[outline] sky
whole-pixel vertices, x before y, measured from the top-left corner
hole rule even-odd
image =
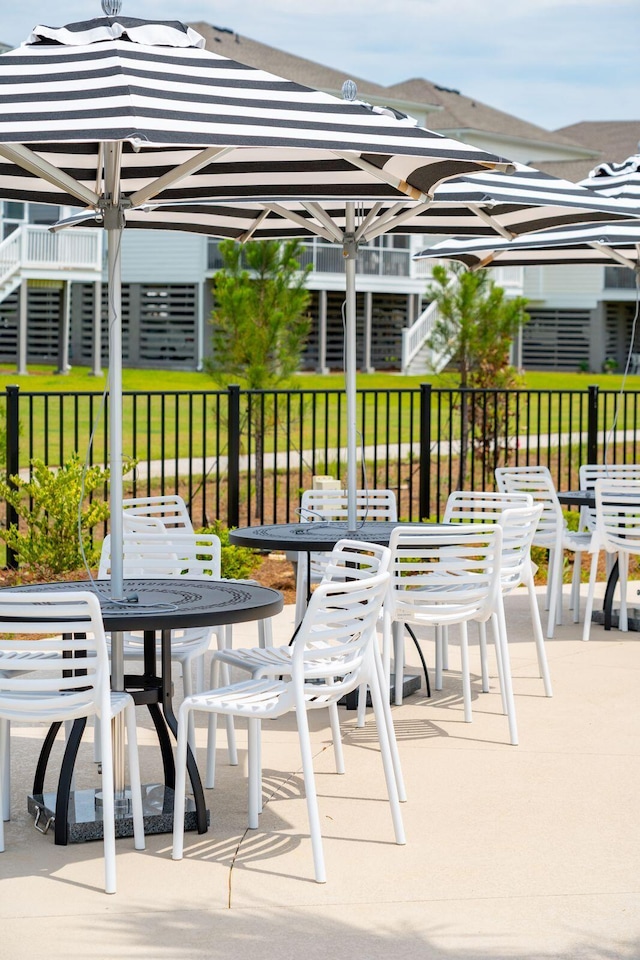
[[[154,19],[179,19],[186,22],[204,21],[343,71],[346,76],[363,77],[386,86],[416,77],[423,77],[550,130],[587,120],[640,120],[640,2],[633,0],[472,0],[327,0],[315,4],[297,0],[236,0],[226,3],[210,0],[123,0],[122,15]],[[60,0],[52,5],[39,0],[3,0],[0,22],[0,41],[18,46],[36,23],[58,25],[103,15],[99,0]]]

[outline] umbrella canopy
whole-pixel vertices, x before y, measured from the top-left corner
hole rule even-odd
[[[593,193],[584,187],[517,163],[514,174],[491,172],[458,177],[435,186],[431,197],[424,201],[359,201],[360,224],[358,228],[357,242],[367,242],[384,233],[487,236],[506,238],[561,225],[625,219],[636,213],[640,217],[640,199],[627,203]],[[261,195],[255,194],[255,187],[248,187],[243,173],[236,168],[229,171],[224,185],[224,203],[185,201],[173,204],[151,202],[127,214],[127,225],[131,227],[185,230],[241,240],[252,238],[281,239],[316,235],[331,240],[342,242],[346,226],[346,200],[338,196],[332,199],[319,197],[316,189],[314,202],[292,199],[290,194],[278,193],[275,185]],[[90,210],[72,222],[95,226],[97,222]],[[255,156],[252,162],[259,163],[259,151],[245,151]],[[246,199],[247,189],[254,189],[254,198]]]
[[[448,259],[461,262],[472,270],[495,266],[538,266],[564,264],[600,264],[609,265],[613,262],[636,270],[640,253],[640,220],[610,223],[592,224],[566,227],[527,235],[510,241],[502,240],[490,242],[481,238],[456,238],[441,242],[416,254],[415,259]]]
[[[640,155],[636,154],[619,163],[613,162],[604,162],[596,166],[584,180],[580,181],[581,185],[602,196],[621,200],[625,202],[635,200],[640,202]]]

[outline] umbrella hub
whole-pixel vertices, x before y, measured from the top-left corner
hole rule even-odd
[[[345,232],[343,236],[343,255],[344,259],[349,260],[357,259],[359,243],[356,239],[355,233],[351,232]]]
[[[132,204],[129,198],[122,198],[115,204],[108,195],[100,198],[99,208],[102,214],[104,228],[108,230],[116,229],[120,230],[125,228],[125,211],[131,208]]]

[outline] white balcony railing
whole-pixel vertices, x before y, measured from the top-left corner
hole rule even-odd
[[[73,271],[87,271],[99,273],[102,267],[102,231],[94,228],[74,228],[52,234],[46,226],[26,225],[21,226],[0,243],[0,286],[6,283],[21,270],[41,270],[66,272]]]

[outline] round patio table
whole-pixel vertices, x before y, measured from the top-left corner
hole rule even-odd
[[[122,632],[143,631],[144,641],[143,674],[125,676],[124,688],[130,692],[135,702],[148,706],[158,737],[164,767],[164,783],[143,786],[145,833],[171,832],[173,825],[173,795],[175,784],[175,769],[169,731],[176,737],[177,723],[172,702],[171,661],[171,630],[181,628],[225,625],[269,618],[283,610],[283,596],[278,590],[239,581],[171,579],[126,579],[124,583],[127,601],[115,601],[109,596],[109,580],[32,584],[10,589],[35,594],[41,591],[67,592],[75,590],[90,590],[99,596],[105,630],[112,632],[112,645],[122,641]],[[44,823],[43,832],[53,821],[56,844],[101,838],[102,834],[101,818],[95,790],[71,791],[73,770],[86,722],[85,718],[76,721],[67,742],[56,794],[44,795],[44,778],[51,750],[60,724],[53,724],[42,748],[28,805],[38,824]],[[193,807],[185,816],[185,828],[206,832],[208,818],[202,786],[194,756],[189,748],[187,766],[193,790]],[[121,815],[116,817],[116,836],[132,836],[133,828],[127,803]],[[159,630],[161,639],[160,670],[156,658],[156,634]],[[123,771],[119,783],[124,784]]]

